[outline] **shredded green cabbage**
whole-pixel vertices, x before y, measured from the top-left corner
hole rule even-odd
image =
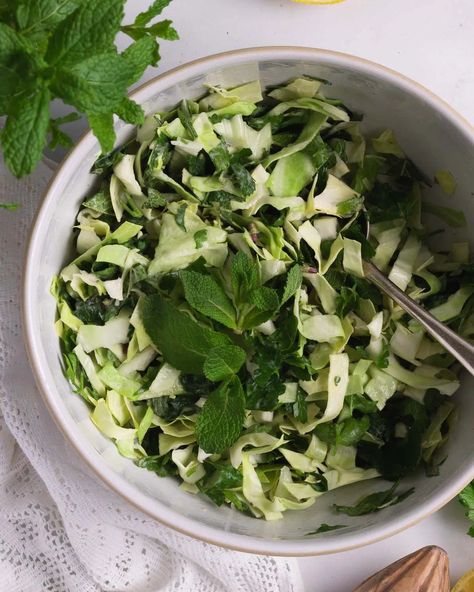
[[[430,475],[437,472],[454,418],[454,404],[448,399],[460,385],[452,358],[397,306],[364,279],[364,260],[371,259],[395,284],[460,333],[474,339],[474,275],[467,242],[457,242],[441,253],[435,251],[421,213],[435,214],[454,226],[463,225],[463,213],[424,201],[425,179],[406,155],[391,130],[383,130],[375,137],[366,137],[343,102],[325,97],[323,82],[304,76],[263,92],[257,80],[232,89],[209,86],[200,101],[184,101],[169,112],[148,116],[135,141],[115,155],[96,193],[85,198],[77,217],[75,258],[54,278],[51,291],[57,301],[58,316],[55,326],[61,343],[65,375],[91,408],[91,419],[100,431],[140,467],[178,479],[185,492],[204,495],[216,505],[228,504],[251,516],[277,520],[288,510],[303,510],[315,504],[325,492],[350,483],[380,476],[396,480],[424,465]],[[450,196],[456,188],[453,176],[441,170],[435,179]]]

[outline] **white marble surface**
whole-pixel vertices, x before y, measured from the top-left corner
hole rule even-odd
[[[347,52],[376,61],[399,71],[426,85],[474,122],[474,2],[469,0],[347,0],[341,4],[330,6],[310,6],[292,3],[288,0],[175,0],[164,16],[173,19],[182,39],[178,42],[162,44],[161,72],[195,58],[225,50],[262,45],[293,45],[318,47]],[[455,501],[442,511],[405,532],[368,547],[341,554],[299,560],[307,592],[347,592],[371,573],[402,556],[424,545],[435,544],[445,547],[450,556],[453,580],[474,566],[474,540],[465,535],[467,525],[460,505]],[[128,12],[131,16],[150,3],[146,0],[129,0]],[[84,128],[84,123],[80,122],[71,129],[76,138]],[[145,79],[152,77],[156,71],[148,70]],[[63,107],[56,105],[57,114],[64,113]]]

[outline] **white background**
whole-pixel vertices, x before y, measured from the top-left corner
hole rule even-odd
[[[429,87],[474,123],[474,0],[349,0],[333,6],[309,6],[284,0],[175,0],[164,16],[173,20],[181,36],[181,41],[162,44],[160,72],[199,57],[225,50],[262,45],[299,45],[343,51],[374,60],[399,71]],[[449,552],[453,581],[470,568],[474,568],[474,540],[465,535],[467,524],[459,503],[455,501],[441,512],[405,532],[380,543],[338,555],[300,559],[307,592],[347,592],[367,576],[402,556],[428,544],[438,544]],[[149,0],[129,0],[126,12],[131,16],[150,4]],[[69,127],[76,139],[86,126],[82,121]],[[55,116],[64,113],[64,108],[57,104]],[[149,70],[144,79],[151,78],[157,70]]]

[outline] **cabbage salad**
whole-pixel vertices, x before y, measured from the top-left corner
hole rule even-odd
[[[454,415],[450,397],[460,385],[454,359],[413,320],[364,278],[363,259],[371,259],[396,285],[465,337],[474,337],[473,295],[474,280],[467,243],[454,243],[449,251],[435,252],[427,245],[436,241],[423,224],[422,213],[436,214],[452,225],[463,224],[462,213],[424,201],[423,190],[429,182],[403,152],[390,129],[372,138],[362,134],[359,117],[336,99],[325,97],[320,80],[302,77],[263,93],[258,81],[230,89],[211,86],[201,101],[184,100],[174,109],[149,116],[130,143],[97,160],[92,171],[100,175],[100,188],[82,202],[74,230],[76,254],[53,281],[65,375],[91,408],[91,420],[125,457],[160,476],[174,476],[185,490],[265,520],[279,520],[285,511],[307,509],[324,493],[347,484],[380,476],[395,481],[422,466],[428,475],[436,475],[445,456],[443,450]],[[439,183],[453,190],[450,173],[439,173]]]

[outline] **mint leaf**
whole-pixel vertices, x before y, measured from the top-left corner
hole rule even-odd
[[[54,32],[49,42],[45,57],[47,62],[54,65],[59,64],[64,67],[76,64],[98,54],[114,49],[114,41],[123,17],[124,0],[84,0],[76,10],[60,23]]]
[[[142,125],[144,121],[145,116],[142,107],[132,100],[126,97],[119,103],[119,104],[115,109],[115,111],[120,118],[121,119],[126,122],[135,125]]]
[[[71,147],[73,143],[72,139],[60,129],[61,125],[75,121],[81,118],[78,113],[72,112],[65,116],[51,119],[49,123],[48,132],[51,138],[48,145],[49,149],[54,150],[59,145],[66,147]]]
[[[33,88],[33,84],[30,79],[31,69],[31,59],[28,53],[28,47],[23,38],[15,31],[4,23],[0,23],[0,114],[4,114],[9,113],[9,107],[12,103],[15,109],[15,101],[12,100],[14,96],[29,88]]]
[[[260,285],[259,279],[258,268],[251,258],[242,252],[238,252],[233,259],[231,267],[231,279],[234,296],[237,303],[240,303],[248,301],[249,296],[252,291]]]
[[[204,375],[210,380],[215,382],[224,380],[231,377],[239,371],[246,359],[246,353],[242,348],[232,345],[228,345],[214,348],[210,351],[204,363]]]
[[[178,226],[185,232],[188,230],[186,230],[185,221],[185,213],[188,206],[188,204],[182,204],[178,209],[175,216],[175,221]]]
[[[165,8],[170,4],[171,0],[155,0],[149,8],[145,11],[140,13],[136,18],[134,22],[134,26],[141,27],[146,25],[154,18],[160,15]]]
[[[83,207],[91,209],[102,214],[107,214],[105,215],[113,214],[113,209],[109,192],[104,190],[97,193],[83,202]]]
[[[217,204],[223,208],[228,208],[231,200],[241,201],[243,200],[234,195],[222,190],[210,192],[207,195],[207,202],[211,204]]]
[[[356,289],[350,287],[342,286],[336,298],[336,313],[339,317],[343,318],[350,312],[356,308],[359,301],[359,297]]]
[[[9,168],[17,177],[21,177],[31,172],[40,158],[46,143],[49,120],[49,111],[50,93],[47,88],[40,88],[37,93],[30,97],[20,99],[17,103],[14,113],[9,115],[1,139],[5,161]]]
[[[302,281],[302,276],[301,269],[298,265],[294,265],[290,270],[287,275],[286,282],[281,300],[281,305],[288,301],[296,292],[301,285]]]
[[[58,95],[68,103],[85,112],[97,114],[112,112],[122,99],[128,86],[130,77],[133,72],[132,66],[116,53],[109,52],[100,55],[96,55],[84,60],[79,64],[67,70],[61,70],[56,79],[54,88]]]
[[[217,172],[222,172],[226,170],[230,165],[230,155],[228,151],[227,146],[222,142],[210,150],[209,155],[214,166]]]
[[[280,304],[279,298],[277,292],[273,289],[265,286],[261,286],[253,290],[250,294],[250,299],[251,303],[255,305],[259,310],[264,311],[275,311],[279,308]]]
[[[212,466],[215,470],[210,473],[209,477],[206,475],[198,484],[200,491],[209,497],[216,505],[221,506],[225,501],[229,493],[232,494],[232,491],[226,491],[241,487],[243,480],[242,473],[231,465],[227,463],[215,462],[208,462],[207,464]]]
[[[149,65],[156,65],[160,57],[158,50],[158,46],[155,40],[149,36],[145,36],[133,43],[121,54],[123,58],[132,65],[134,74],[134,80],[135,80],[141,77]]]
[[[380,354],[376,357],[375,361],[376,367],[382,369],[387,368],[389,364],[389,360],[390,348],[388,344],[389,343],[384,343],[382,347],[382,350]]]
[[[236,328],[236,312],[232,303],[226,294],[224,290],[212,277],[192,271],[181,271],[180,276],[182,281],[187,302],[195,309],[202,314],[230,328]]]
[[[344,420],[337,423],[326,423],[318,425],[315,429],[315,434],[324,442],[335,445],[351,446],[355,445],[363,438],[370,426],[370,420],[368,416],[364,415],[359,420],[353,417],[349,417]]]
[[[240,380],[234,376],[230,381],[222,384],[210,394],[197,418],[196,425],[197,442],[205,452],[219,454],[225,452],[239,437],[245,417],[245,401],[244,394]]]
[[[465,516],[472,522],[474,522],[474,480],[459,494],[459,501],[464,507],[466,511]],[[474,537],[474,525],[472,525],[467,533],[472,537]]]
[[[326,523],[322,523],[315,531],[312,531],[305,534],[308,535],[319,534],[339,529],[347,527],[345,526],[347,525],[330,525]]]
[[[113,117],[112,113],[104,113],[102,114],[89,114],[88,117],[89,124],[94,134],[100,142],[101,149],[104,154],[109,152],[113,149],[115,140],[115,134],[113,122]]]
[[[397,504],[401,502],[414,492],[414,486],[400,494],[396,494],[396,490],[399,484],[397,481],[390,489],[368,495],[359,500],[354,506],[333,505],[334,509],[339,513],[343,513],[349,516],[360,516],[376,512],[386,507]]]
[[[146,331],[155,346],[162,354],[164,359],[174,367],[188,374],[202,375],[203,371],[203,366],[208,353],[212,348],[230,344],[230,339],[225,335],[212,330],[197,323],[189,314],[180,310],[171,302],[157,294],[145,297],[142,310],[142,319]]]
[[[52,29],[74,11],[78,8],[81,0],[23,0],[18,6],[16,13],[16,17],[19,28],[23,34],[27,34],[31,36],[40,32],[46,32]]]
[[[194,234],[194,237],[196,249],[200,249],[206,241],[207,239],[207,230],[205,229],[201,229]]]
[[[146,32],[150,35],[164,39],[170,41],[179,39],[179,35],[175,28],[172,25],[172,20],[164,20],[160,22],[147,28]]]
[[[240,192],[244,197],[248,197],[254,193],[256,189],[255,181],[252,177],[249,172],[242,164],[238,163],[234,163],[230,165],[231,174],[231,178]]]

